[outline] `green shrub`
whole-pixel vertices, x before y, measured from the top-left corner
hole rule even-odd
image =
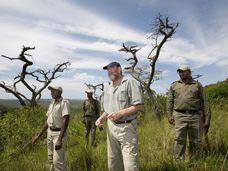
[[[228,128],[228,112],[227,108],[221,108],[215,104],[212,106],[212,120],[209,135],[210,150],[202,151],[199,157],[190,163],[187,161],[175,161],[173,158],[173,142],[174,136],[173,127],[168,124],[166,117],[162,117],[161,121],[157,120],[153,113],[147,110],[139,114],[138,121],[139,149],[139,169],[143,171],[160,170],[213,170],[221,170],[222,168],[228,168],[228,163],[225,158],[228,148],[228,136],[227,132]],[[22,147],[24,143],[29,141],[34,133],[41,128],[45,119],[45,109],[41,108],[32,109],[28,108],[21,108],[7,113],[2,117],[0,117],[0,138],[2,150],[0,156],[0,170],[23,170],[48,170],[46,139],[44,135],[36,146],[29,146],[22,151],[17,151]],[[97,131],[97,146],[94,148],[85,148],[84,133],[84,127],[81,122],[82,116],[82,112],[78,110],[76,111],[78,112],[72,111],[68,131],[68,135],[66,157],[68,170],[87,170],[100,171],[107,170],[106,134],[105,127],[103,131]],[[10,157],[9,155],[16,152],[16,155]],[[160,101],[164,101],[163,96]]]
[[[205,87],[206,93],[209,99],[211,100],[224,99],[228,99],[228,78],[227,80],[220,82],[219,82],[215,84],[209,85]]]

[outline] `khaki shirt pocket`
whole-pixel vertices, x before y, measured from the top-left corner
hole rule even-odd
[[[199,92],[197,87],[195,85],[194,87],[192,86],[189,91],[189,96],[191,96],[197,98],[199,97]]]
[[[127,100],[127,91],[123,90],[120,92],[120,101],[122,102],[126,102]]]

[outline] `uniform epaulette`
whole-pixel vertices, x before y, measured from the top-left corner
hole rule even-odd
[[[198,83],[200,82],[198,80],[194,80],[193,78],[193,82]]]
[[[179,80],[172,82],[172,84],[170,85],[172,85],[179,82]]]
[[[65,102],[68,103],[70,101],[67,99],[63,99],[64,104]]]

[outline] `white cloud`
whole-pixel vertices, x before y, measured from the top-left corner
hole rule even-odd
[[[73,4],[68,1],[56,0],[58,1],[47,1],[43,2],[34,0],[30,1],[26,0],[23,4],[13,0],[8,1],[3,1],[0,6],[1,9],[12,10],[21,14],[37,18],[37,21],[33,21],[31,25],[21,25],[26,22],[18,23],[17,17],[13,19],[17,21],[17,23],[10,23],[8,19],[10,16],[3,16],[2,19],[4,27],[0,28],[0,32],[5,36],[0,36],[1,42],[5,42],[2,48],[5,52],[9,49],[15,54],[18,50],[19,44],[33,44],[37,46],[37,49],[34,53],[39,60],[37,60],[38,64],[45,65],[54,64],[54,62],[62,60],[68,56],[73,56],[73,50],[76,49],[95,50],[113,53],[116,53],[120,46],[119,42],[126,41],[133,41],[145,44],[149,42],[145,39],[145,34],[123,26],[122,26],[115,22],[97,14],[92,13],[87,9],[82,8],[76,4]],[[162,63],[171,63],[179,65],[181,63],[193,62],[196,67],[199,67],[217,62],[226,57],[227,52],[226,48],[227,42],[227,38],[223,37],[222,41],[215,41],[220,39],[221,33],[228,34],[224,31],[228,24],[224,24],[220,30],[216,35],[205,35],[203,28],[197,21],[191,21],[190,30],[195,30],[192,33],[194,40],[189,42],[187,38],[175,37],[171,42],[167,42],[164,47],[165,52],[162,52],[159,61]],[[57,32],[61,31],[69,33],[74,33],[116,41],[116,43],[109,43],[99,40],[92,42],[74,39]],[[143,61],[149,52],[151,47],[146,44],[139,53],[140,60]],[[81,62],[78,66],[86,67],[92,62],[88,61]],[[215,39],[213,43],[205,41],[208,39]],[[68,9],[64,13],[60,12],[64,9]],[[27,10],[23,10],[26,6]],[[47,64],[47,58],[49,59]],[[186,19],[191,20],[191,18]]]
[[[105,65],[110,62],[110,60],[99,57],[80,54],[76,57],[75,50],[79,49],[99,51],[114,53],[118,53],[119,46],[118,41],[129,40],[134,41],[137,39],[144,39],[143,35],[132,29],[120,25],[111,21],[104,19],[81,8],[76,6],[72,6],[65,1],[46,1],[46,3],[39,1],[24,1],[23,5],[17,1],[3,1],[0,5],[0,9],[8,10],[9,14],[0,16],[2,27],[0,29],[1,34],[0,38],[1,46],[1,53],[10,56],[15,57],[20,53],[22,45],[35,45],[36,49],[30,52],[33,56],[35,63],[34,67],[50,68],[57,63],[70,59],[72,63],[71,68],[80,69],[100,69]],[[79,95],[79,99],[83,94],[84,82],[102,82],[103,78],[98,76],[83,73],[77,74],[71,78],[60,78],[53,82],[57,84],[63,84],[65,91],[70,97],[75,98],[75,94],[72,94],[71,91]],[[117,43],[108,43],[101,40],[91,41],[81,39],[79,40],[64,33],[75,33],[102,38],[108,39]],[[20,69],[19,62],[10,62],[6,59],[0,58],[1,71],[5,71],[14,68]],[[10,94],[2,93],[1,98],[8,98],[12,97]],[[29,17],[21,19],[21,18],[11,14],[11,11],[19,16],[22,15]],[[28,94],[26,90],[23,86],[19,86],[19,90]],[[44,98],[50,97],[48,91],[44,91]],[[60,12],[63,8],[67,8],[65,13]],[[36,22],[30,18],[37,18]],[[126,34],[122,34],[123,30],[125,30]],[[75,23],[75,18],[77,18],[77,23]],[[9,84],[13,80],[8,80]],[[28,10],[24,10],[25,7]]]
[[[83,83],[87,82],[91,82],[89,83],[96,81],[96,82],[100,82],[104,81],[102,77],[99,77],[95,75],[90,75],[86,73],[79,73],[81,74],[77,74],[73,77],[75,81]]]
[[[2,63],[0,68],[0,72],[8,71],[12,69],[11,68],[13,67],[13,64],[11,63]]]
[[[144,62],[151,48],[148,40],[146,40],[146,33],[141,32],[136,29],[120,24],[116,21],[97,14],[74,3],[66,0],[24,0],[23,2],[15,0],[2,0],[0,4],[0,21],[1,25],[0,30],[0,53],[14,57],[18,55],[21,49],[22,45],[36,45],[36,50],[31,52],[35,61],[35,67],[50,68],[57,63],[69,60],[72,62],[71,68],[73,72],[78,69],[94,69],[99,70],[105,65],[111,61],[111,58],[100,57],[95,53],[88,53],[94,51],[98,51],[122,56],[126,54],[118,52],[122,42],[130,41],[144,45],[138,54],[140,62]],[[184,27],[180,26],[171,41],[165,44],[159,60],[160,64],[178,65],[182,63],[186,63],[196,68],[213,64],[227,71],[228,65],[228,51],[227,47],[228,43],[228,26],[227,17],[210,18],[210,27],[205,28],[204,23],[201,23],[197,20],[193,20],[193,16],[186,16],[183,8],[183,16],[185,20],[183,24],[188,24]],[[82,91],[83,83],[89,80],[97,81],[102,78],[94,75],[90,75],[86,73],[74,73],[73,79],[58,79],[55,83],[63,83],[67,90],[68,94],[73,96],[70,91],[80,93]],[[0,66],[1,78],[4,73],[16,68],[19,69],[19,62],[8,63],[7,59],[0,58]],[[140,3],[143,3],[143,7],[148,6],[148,3],[156,4],[156,1],[141,0]],[[189,35],[178,35],[179,29],[188,28],[184,31]],[[215,16],[227,16],[226,12],[216,11],[221,14]],[[76,50],[80,50],[89,51],[86,53],[81,53]],[[133,3],[138,3],[138,0]]]
[[[79,49],[105,52],[118,54],[118,50],[122,41],[144,41],[144,35],[133,29],[121,25],[111,20],[106,19],[102,16],[90,12],[90,11],[68,1],[56,0],[45,1],[31,0],[26,0],[22,3],[15,0],[3,1],[0,4],[0,11],[8,11],[0,16],[1,24],[0,31],[1,53],[10,56],[15,57],[20,53],[22,45],[31,46],[36,46],[35,50],[30,52],[33,56],[34,66],[38,68],[52,68],[57,63],[69,60],[72,62],[71,68],[82,69],[100,69],[105,65],[110,62],[108,59],[97,58],[95,55],[75,54],[75,50]],[[8,63],[7,59],[0,58],[0,70],[5,71],[14,68],[19,69],[20,66],[16,63]],[[68,33],[74,33],[101,38],[94,41],[79,39],[70,36]],[[103,39],[112,40],[109,42],[102,41]]]
[[[90,58],[89,60],[85,60],[89,58],[86,56],[83,58],[81,58],[71,64],[72,69],[73,68],[80,69],[94,69],[101,70],[103,67],[104,66],[111,62],[112,61],[106,60],[108,59],[98,58]]]
[[[196,68],[213,64],[226,67],[228,66],[228,58],[227,53],[228,55],[228,49],[226,48],[228,44],[228,35],[221,40],[219,36],[214,38],[215,40],[214,42],[210,41],[205,44],[201,45],[197,45],[199,44],[194,42],[188,42],[190,41],[185,38],[179,37],[175,37],[176,35],[175,34],[173,39],[165,44],[164,45],[159,58],[159,62],[165,64],[175,65],[177,66],[184,63],[188,63],[192,65],[195,69]],[[146,59],[151,49],[151,46],[147,45],[146,44],[138,53],[139,61],[144,62],[148,59]],[[217,33],[218,35],[221,33]]]
[[[0,5],[3,9],[13,10],[24,15],[33,17],[38,18],[37,25],[48,29],[59,30],[67,32],[83,34],[89,36],[93,36],[106,39],[122,41],[135,41],[143,43],[145,42],[145,35],[132,28],[125,27],[114,21],[90,12],[90,11],[68,1],[58,0],[50,0],[45,2],[37,0],[26,0],[21,3],[15,0],[7,0],[9,1],[4,1]]]

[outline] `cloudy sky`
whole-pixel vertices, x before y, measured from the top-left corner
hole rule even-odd
[[[52,83],[60,85],[64,88],[64,97],[78,99],[85,98],[84,89],[84,82],[96,84],[97,83],[107,82],[107,76],[106,72],[102,70],[102,67],[112,61],[118,61],[124,66],[128,65],[125,60],[128,56],[118,51],[121,46],[122,42],[139,45],[142,49],[139,53],[139,58],[142,63],[149,52],[151,41],[146,39],[154,19],[160,13],[169,16],[171,20],[181,22],[180,26],[177,31],[172,40],[167,43],[164,47],[156,68],[163,71],[161,80],[155,82],[151,87],[161,93],[165,93],[170,84],[178,78],[176,68],[181,64],[188,64],[192,69],[194,73],[204,75],[199,80],[205,85],[226,79],[228,75],[228,9],[227,11],[228,1],[224,0],[194,0],[190,1],[186,0],[120,0],[1,0],[0,5],[0,54],[17,57],[20,52],[23,45],[36,47],[35,51],[30,52],[33,56],[34,68],[52,68],[55,64],[66,61],[70,61],[71,65],[67,71],[58,79]],[[0,79],[12,85],[12,79],[20,70],[20,62],[10,62],[6,59],[0,57]],[[14,97],[0,89],[0,98],[12,98]],[[48,90],[44,90],[43,98],[50,98]],[[24,87],[20,86],[19,89],[27,93]]]

